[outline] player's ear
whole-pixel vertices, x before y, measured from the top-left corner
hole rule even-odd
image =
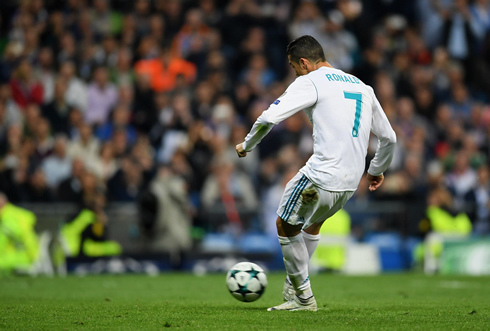
[[[307,68],[307,64],[305,59],[304,58],[300,58],[300,65],[302,69],[306,69]]]

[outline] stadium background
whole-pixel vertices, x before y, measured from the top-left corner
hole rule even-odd
[[[452,215],[467,214],[472,226],[464,225],[457,234],[477,238],[488,236],[490,179],[488,173],[490,106],[490,3],[486,0],[465,1],[397,0],[271,1],[85,0],[54,1],[28,0],[0,2],[0,188],[13,204],[32,210],[37,217],[36,233],[50,232],[53,238],[63,234],[63,225],[74,221],[82,208],[94,211],[98,226],[89,226],[80,235],[83,241],[120,242],[124,256],[158,261],[160,267],[189,268],[194,260],[230,254],[262,254],[272,267],[281,265],[275,231],[275,211],[286,182],[296,173],[312,152],[311,126],[303,114],[297,114],[278,125],[246,159],[237,159],[234,146],[241,141],[254,121],[285,89],[294,78],[284,53],[289,40],[308,33],[319,40],[331,65],[353,74],[374,89],[399,138],[396,154],[381,190],[369,194],[365,179],[345,209],[350,214],[349,239],[387,248],[388,270],[409,269],[417,263],[413,253],[429,231],[436,231],[433,220],[427,218],[428,205],[440,208]],[[76,261],[95,256],[82,248],[72,254]],[[373,137],[367,161],[372,157],[377,145]],[[120,251],[108,249],[109,256]]]

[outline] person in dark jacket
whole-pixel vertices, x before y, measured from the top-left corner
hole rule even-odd
[[[72,257],[95,257],[121,255],[122,249],[120,244],[112,240],[108,240],[107,223],[108,219],[104,211],[105,203],[105,198],[103,194],[99,193],[93,197],[86,199],[85,204],[75,216],[62,226],[60,233],[60,238],[66,255]]]

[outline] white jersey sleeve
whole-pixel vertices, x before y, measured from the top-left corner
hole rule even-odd
[[[270,105],[269,108],[260,115],[254,124],[250,132],[246,137],[243,146],[244,151],[252,151],[270,131],[272,127],[301,110],[312,106],[318,101],[318,94],[315,86],[309,78],[302,76],[296,79],[287,89],[286,92]]]
[[[394,153],[396,142],[396,135],[389,122],[383,110],[371,87],[370,89],[371,95],[373,99],[371,131],[378,137],[378,147],[374,157],[371,161],[368,171],[369,175],[378,176],[384,173],[391,163]]]

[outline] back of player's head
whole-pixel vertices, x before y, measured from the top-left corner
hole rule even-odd
[[[323,49],[319,42],[316,39],[309,35],[305,35],[295,39],[288,44],[287,49],[287,54],[290,58],[291,61],[298,63],[300,58],[304,58],[314,63],[321,62],[326,60]]]

